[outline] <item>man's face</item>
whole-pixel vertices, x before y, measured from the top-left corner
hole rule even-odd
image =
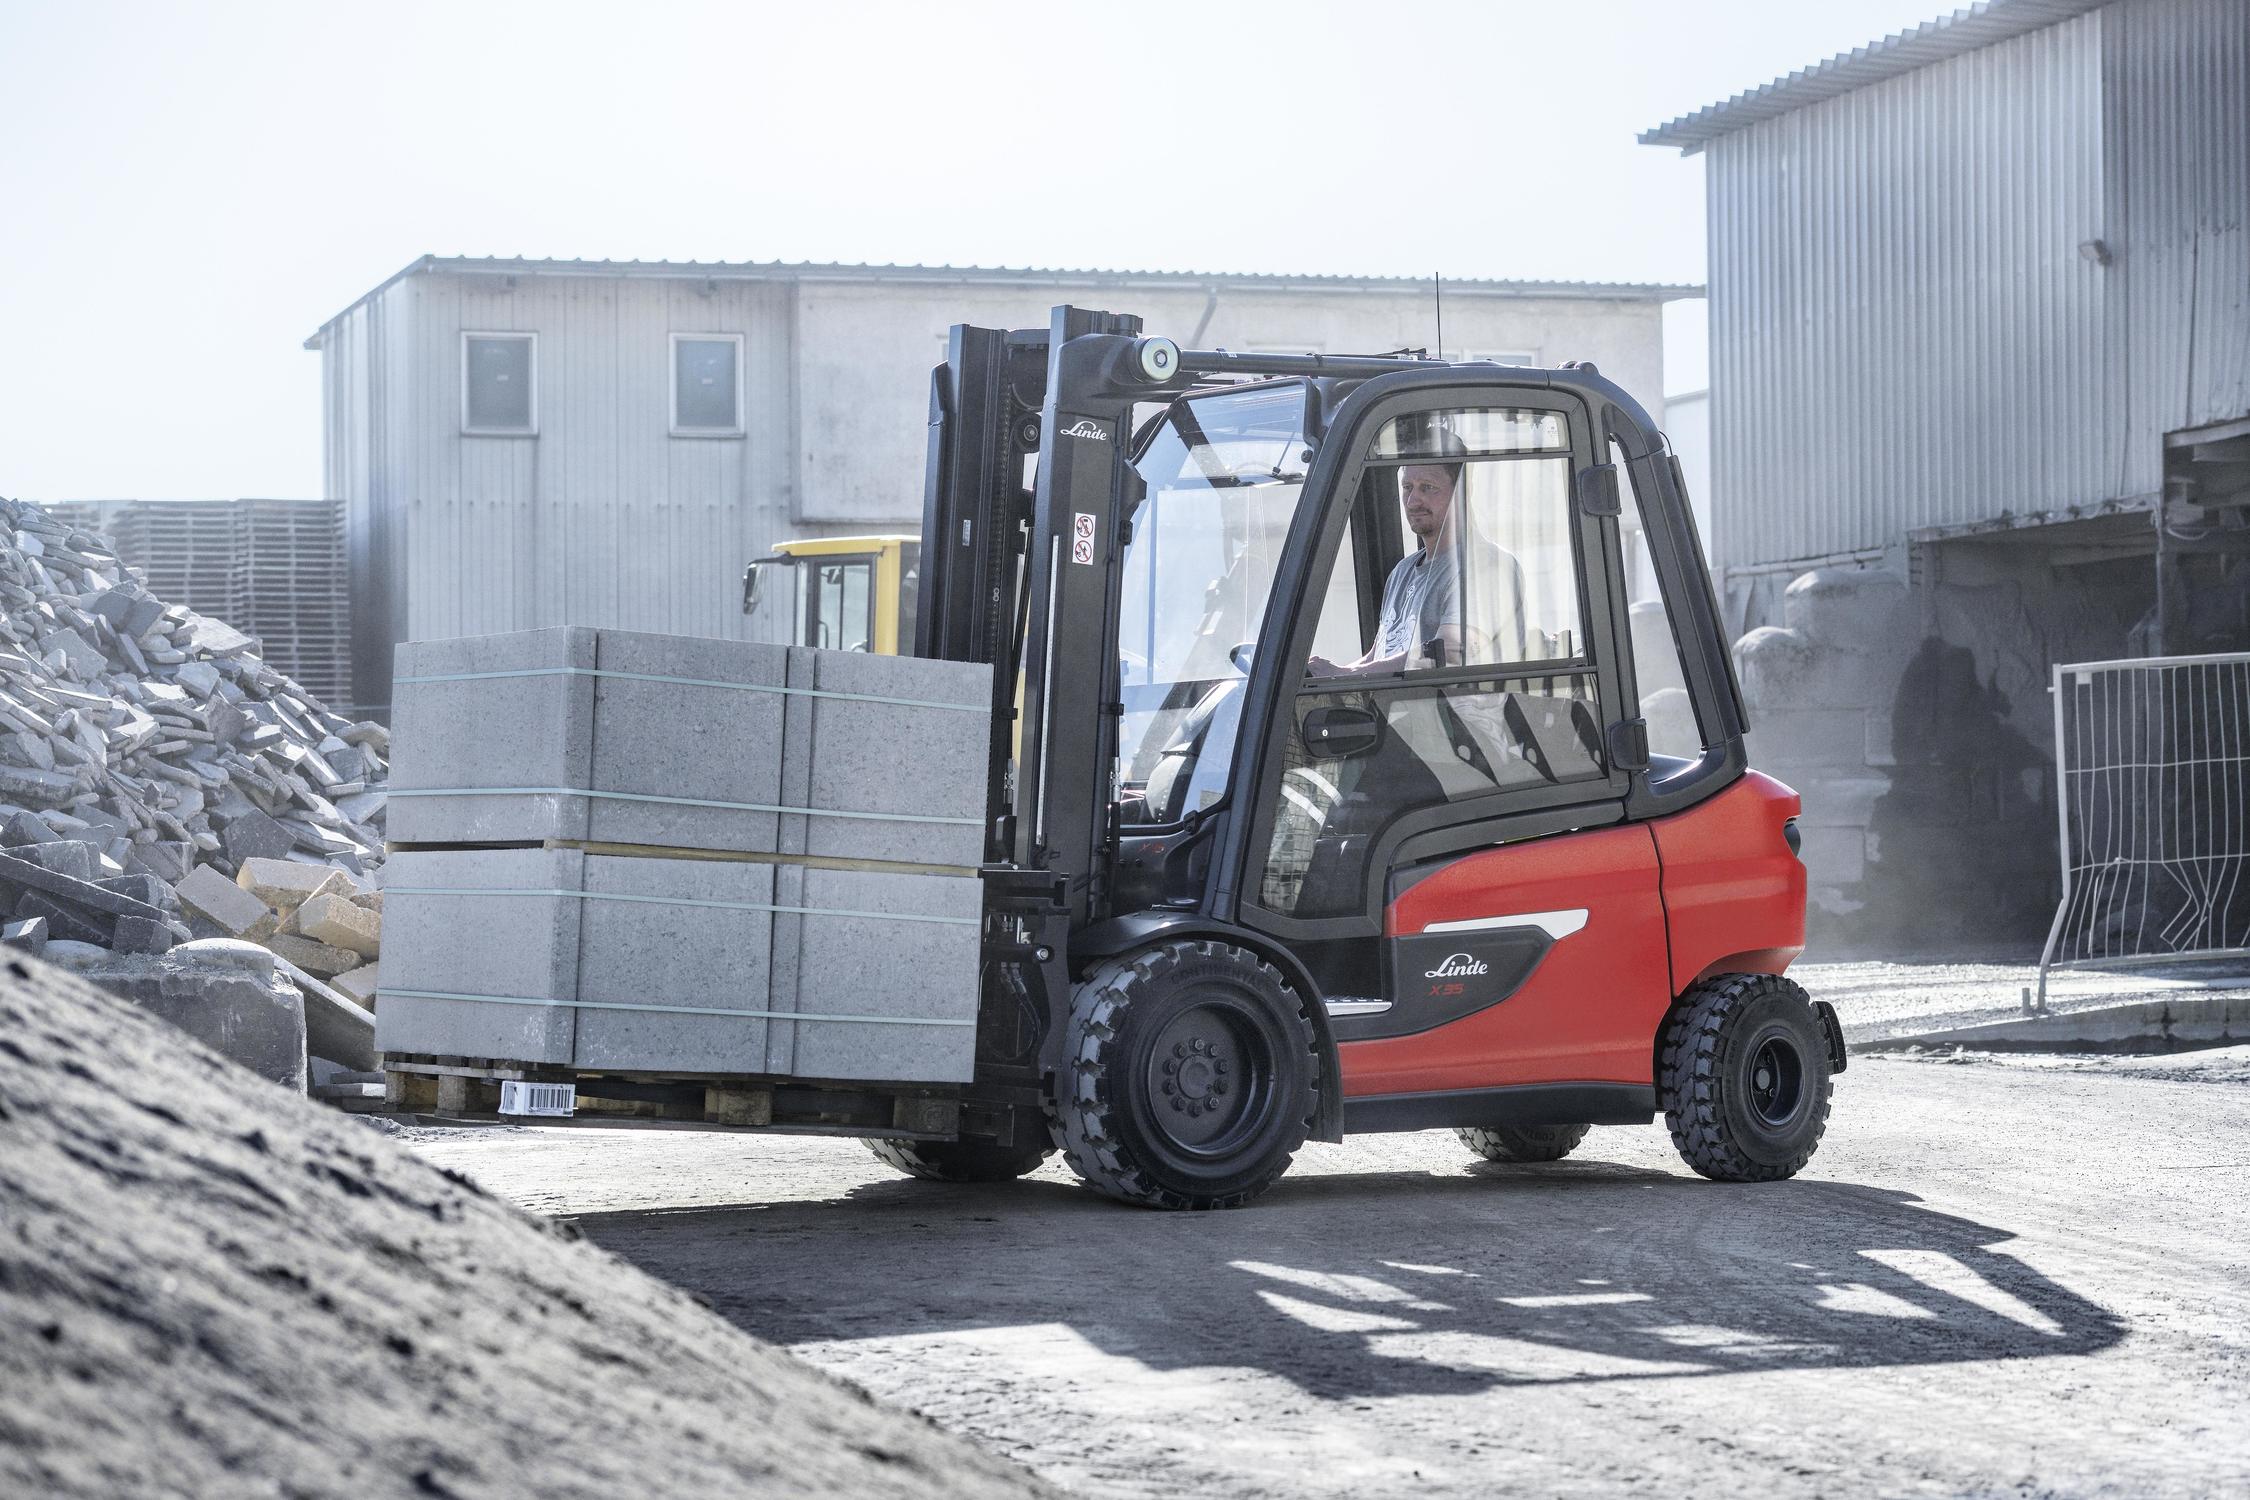
[[[1400,470],[1401,497],[1407,524],[1417,537],[1426,542],[1435,536],[1442,527],[1454,497],[1456,479],[1447,467],[1432,465],[1409,465]]]

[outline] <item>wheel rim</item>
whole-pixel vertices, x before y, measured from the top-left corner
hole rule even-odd
[[[1751,1051],[1746,1072],[1746,1096],[1751,1112],[1761,1125],[1771,1128],[1787,1125],[1798,1112],[1804,1098],[1807,1071],[1804,1056],[1792,1040],[1783,1034],[1770,1034],[1760,1039]]]
[[[1259,1130],[1272,1107],[1274,1088],[1273,1048],[1259,1016],[1241,1003],[1215,998],[1183,1008],[1158,1032],[1146,1063],[1145,1078],[1151,1125],[1171,1148],[1190,1158],[1223,1157]]]

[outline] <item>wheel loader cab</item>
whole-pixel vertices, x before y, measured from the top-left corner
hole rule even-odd
[[[1788,837],[1796,796],[1745,768],[1743,711],[1677,467],[1636,402],[1589,367],[1547,371],[1409,360],[1182,353],[1127,319],[1060,308],[1046,339],[956,329],[955,355],[984,353],[939,372],[926,533],[962,548],[936,560],[918,641],[938,648],[986,628],[944,577],[1006,577],[969,556],[997,513],[1018,529],[1015,646],[988,658],[1022,684],[1021,748],[995,746],[993,1009],[1012,1018],[1006,1077],[1036,1090],[1073,1169],[1112,1196],[1167,1206],[1223,1206],[1262,1191],[1306,1136],[1452,1125],[1481,1153],[1525,1160],[1567,1152],[1590,1124],[1644,1122],[1662,1108],[1692,1165],[1716,1177],[1788,1176],[1811,1153],[1842,1052],[1833,1020],[1779,975],[1803,945],[1804,874]],[[1037,431],[969,454],[965,412],[1027,409],[1031,348],[1045,355]],[[1656,586],[1632,596],[1623,538],[1630,527]],[[1036,488],[1016,510],[1011,465],[1040,448]],[[1797,1087],[1755,1095],[1769,1046]]]

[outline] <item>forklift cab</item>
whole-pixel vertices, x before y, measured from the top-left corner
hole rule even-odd
[[[748,563],[743,578],[742,613],[752,616],[772,607],[788,611],[790,645],[894,655],[900,653],[902,620],[910,644],[919,580],[920,538],[901,534],[797,539],[776,543],[774,554]]]
[[[1743,710],[1677,464],[1637,402],[1589,366],[1549,370],[1424,360],[1183,352],[1129,318],[1060,307],[1048,331],[957,330],[933,388],[928,572],[915,649],[996,665],[988,887],[988,1012],[1011,1019],[979,1031],[987,1084],[1035,1096],[1071,1166],[1104,1192],[1141,1203],[1206,1207],[1245,1201],[1276,1177],[1297,1142],[1355,1131],[1454,1126],[1483,1153],[1521,1159],[1592,1124],[1647,1121],[1661,1107],[1697,1170],[1733,1179],[1790,1175],[1812,1152],[1843,1051],[1834,1018],[1781,976],[1803,945],[1804,870],[1794,857],[1794,793],[1746,769]],[[1724,1053],[1726,1090],[1690,1098],[1699,1048]],[[1624,536],[1637,531],[1654,587],[1631,597]]]

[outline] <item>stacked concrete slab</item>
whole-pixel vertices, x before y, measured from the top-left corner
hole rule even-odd
[[[990,676],[983,666],[574,628],[402,646],[397,659],[387,924],[377,1044],[389,1052],[565,1065],[588,1071],[698,1073],[898,1082],[966,1081],[973,1057]]]

